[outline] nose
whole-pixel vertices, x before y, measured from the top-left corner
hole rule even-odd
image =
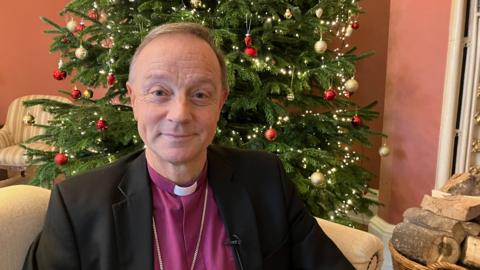
[[[191,105],[186,97],[181,96],[179,95],[174,98],[171,103],[168,109],[167,118],[168,121],[179,123],[184,123],[190,121],[192,118],[192,111]]]

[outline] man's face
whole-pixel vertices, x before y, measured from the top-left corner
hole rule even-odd
[[[162,164],[169,163],[175,165],[183,165],[204,159],[206,155],[206,148],[213,140],[221,109],[227,97],[227,92],[222,89],[220,66],[214,52],[205,41],[188,34],[166,34],[150,42],[138,56],[133,72],[133,82],[126,83],[130,94],[134,115],[138,123],[138,131],[147,148],[147,157],[155,158],[152,162]]]

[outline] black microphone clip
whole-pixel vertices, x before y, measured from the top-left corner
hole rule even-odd
[[[241,244],[241,239],[235,234],[234,233],[231,237],[231,239],[226,241],[225,244],[225,245],[240,246]]]

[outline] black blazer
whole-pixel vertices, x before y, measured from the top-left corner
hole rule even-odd
[[[106,167],[74,177],[57,185],[53,189],[43,230],[31,246],[23,269],[68,270],[80,269],[91,270],[118,270],[122,269],[139,270],[153,270],[152,202],[150,180],[147,170],[145,154],[141,151],[121,159]],[[222,218],[226,226],[227,232],[232,240],[239,239],[239,245],[232,245],[236,259],[237,269],[249,269],[353,269],[353,267],[320,228],[299,199],[292,183],[287,179],[280,160],[275,156],[267,153],[229,149],[211,145],[208,150],[208,181],[211,186]]]

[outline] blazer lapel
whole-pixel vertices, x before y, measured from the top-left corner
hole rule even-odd
[[[152,225],[151,221],[152,213],[152,207],[151,190],[146,165],[145,153],[143,153],[133,161],[126,170],[125,175],[118,187],[125,199],[112,205],[115,227],[119,263],[118,264],[121,269],[139,270],[137,269],[153,270],[153,240]]]
[[[262,269],[262,255],[259,242],[256,220],[251,202],[248,194],[244,187],[235,176],[232,166],[226,154],[220,149],[213,146],[208,147],[208,181],[214,192],[215,198],[221,215],[224,221],[230,240],[235,240],[235,234],[240,241],[240,245],[233,245],[235,254],[235,248],[238,248],[240,258],[236,258],[238,269]]]

